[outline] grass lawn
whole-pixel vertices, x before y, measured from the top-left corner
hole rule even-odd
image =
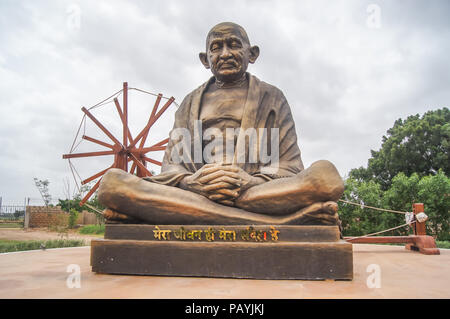
[[[438,248],[449,249],[450,249],[450,241],[436,241],[436,244]]]
[[[436,244],[437,248],[448,249],[450,249],[450,241],[436,241]],[[401,246],[405,246],[405,244],[403,243],[379,243],[376,245],[386,245]]]
[[[23,228],[23,224],[21,223],[16,223],[12,222],[14,223],[0,223],[0,228]]]
[[[88,244],[83,240],[69,240],[58,239],[54,240],[28,240],[24,241],[14,240],[0,240],[0,253],[10,252],[31,250],[42,249],[72,247],[85,246]]]

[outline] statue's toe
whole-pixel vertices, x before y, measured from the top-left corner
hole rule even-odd
[[[107,223],[115,224],[118,223],[128,223],[126,224],[135,223],[140,223],[139,221],[135,219],[124,214],[122,214],[118,212],[108,208],[105,208],[103,212],[103,216],[105,219]]]
[[[322,209],[331,213],[337,213],[338,209],[338,204],[336,202],[332,201],[328,201],[328,202],[323,203]]]
[[[309,225],[339,225],[339,217],[337,211],[338,207],[336,202],[328,201],[330,202],[316,203],[304,208],[297,212],[290,215],[283,220],[282,224]]]

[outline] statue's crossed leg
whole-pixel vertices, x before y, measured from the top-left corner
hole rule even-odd
[[[314,199],[325,199],[329,194],[330,190],[336,192],[336,187],[330,187],[319,193],[315,188],[318,183],[317,178],[319,171],[325,172],[324,166],[328,165],[324,160],[316,163],[296,176],[274,180],[254,187],[243,194],[236,202],[237,207],[225,206],[212,201],[203,196],[178,188],[149,182],[120,170],[114,169],[108,171],[103,178],[99,193],[99,201],[108,208],[105,212],[105,218],[110,221],[118,221],[157,224],[209,224],[213,225],[242,224],[327,225],[339,225],[336,202],[324,200],[314,202]],[[251,208],[260,213],[250,212],[247,207]],[[271,197],[268,196],[266,190],[270,190]],[[279,191],[274,193],[274,188]]]

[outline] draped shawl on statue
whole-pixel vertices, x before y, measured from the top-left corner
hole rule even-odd
[[[243,144],[248,155],[250,149],[249,142],[244,133],[247,128],[267,128],[270,132],[270,128],[279,128],[279,155],[278,170],[274,175],[261,172],[261,168],[269,164],[255,163],[239,163],[235,164],[251,175],[263,177],[267,180],[292,176],[304,169],[301,158],[296,135],[295,127],[290,108],[283,93],[277,88],[260,80],[247,72],[249,80],[249,86],[241,123],[241,127],[235,147],[235,151]],[[176,112],[173,129],[180,128],[187,128],[192,136],[190,160],[179,163],[174,162],[171,156],[174,145],[179,142],[171,138],[166,149],[160,175],[144,178],[148,181],[171,186],[176,186],[185,176],[193,174],[205,164],[203,163],[194,163],[194,135],[195,121],[199,119],[202,96],[207,86],[215,81],[214,76],[205,83],[185,97],[181,105]]]

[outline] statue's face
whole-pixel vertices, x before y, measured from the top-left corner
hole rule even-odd
[[[211,32],[207,41],[207,50],[206,54],[202,53],[199,55],[206,68],[210,68],[214,76],[219,80],[223,82],[230,82],[240,78],[247,70],[249,62],[252,63],[256,60],[258,54],[254,54],[255,49],[259,54],[259,49],[256,47],[251,47],[246,38],[241,33],[238,27],[231,26],[222,26],[221,28],[215,29]]]

